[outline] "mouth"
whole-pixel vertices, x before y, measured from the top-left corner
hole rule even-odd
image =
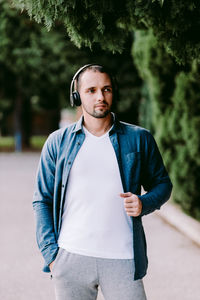
[[[98,104],[100,105],[96,105],[95,108],[100,108],[98,109],[106,108],[108,106],[104,104]]]

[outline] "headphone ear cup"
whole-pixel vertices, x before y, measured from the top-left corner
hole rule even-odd
[[[72,91],[73,105],[77,106],[81,106],[81,102],[80,95],[78,91],[74,91],[73,93]]]

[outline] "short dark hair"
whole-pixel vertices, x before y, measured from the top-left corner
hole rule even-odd
[[[106,67],[99,65],[89,65],[89,66],[85,68],[80,72],[76,78],[75,82],[75,86],[78,91],[80,86],[80,81],[82,76],[87,70],[91,70],[95,72],[106,73],[109,77],[111,81],[112,87],[115,88],[115,84],[113,74],[112,76],[110,69],[109,71]]]

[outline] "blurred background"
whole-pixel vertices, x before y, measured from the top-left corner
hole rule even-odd
[[[174,185],[173,201],[179,204],[185,212],[200,220],[200,138],[200,89],[199,80],[200,76],[199,53],[198,48],[200,44],[198,32],[199,26],[197,15],[200,11],[198,6],[192,6],[187,9],[182,5],[175,6],[173,0],[170,7],[163,1],[152,1],[152,5],[138,4],[131,5],[130,1],[126,1],[127,6],[121,5],[115,7],[114,2],[107,6],[103,0],[100,6],[87,6],[87,1],[74,5],[67,1],[64,8],[58,0],[51,3],[41,1],[37,1],[37,5],[32,5],[32,0],[10,1],[0,0],[0,151],[30,151],[39,150],[50,132],[78,118],[80,113],[70,109],[69,100],[69,87],[74,74],[82,65],[95,62],[106,65],[116,74],[120,89],[120,100],[116,104],[115,111],[121,120],[141,125],[151,130],[155,137]],[[185,25],[184,19],[191,20]],[[185,27],[179,27],[183,22]],[[46,25],[38,24],[35,20]],[[146,25],[146,18],[150,18]],[[60,14],[55,15],[58,9]]]
[[[19,226],[15,238],[21,240],[22,229],[29,223],[32,238],[34,234],[31,207],[31,200],[35,173],[41,149],[48,135],[55,130],[77,120],[82,111],[70,108],[69,97],[70,83],[75,72],[83,65],[94,62],[108,66],[116,76],[119,84],[119,100],[115,105],[115,111],[121,120],[142,126],[150,130],[155,137],[174,186],[173,193],[170,202],[199,223],[200,219],[200,62],[200,5],[195,1],[190,1],[190,6],[178,1],[127,1],[117,3],[113,1],[39,1],[28,0],[12,1],[0,0],[0,180],[1,230],[9,222],[7,218],[11,216],[13,221],[11,227],[6,227],[9,234],[2,231],[3,240],[2,253],[6,254],[12,243],[14,219]],[[200,293],[194,297],[188,292],[188,298],[164,298],[162,294],[162,299],[200,299]],[[20,199],[16,207],[11,205],[14,193]],[[23,216],[20,220],[15,220],[17,210],[22,217],[21,206],[25,209]],[[192,255],[199,261],[199,247]],[[11,295],[6,298],[4,293],[1,299],[13,299]],[[160,299],[160,296],[153,296],[152,300]],[[37,299],[46,299],[45,295],[41,296]],[[154,230],[156,226],[148,224]],[[16,299],[25,299],[21,295]],[[10,270],[6,264],[5,270]]]

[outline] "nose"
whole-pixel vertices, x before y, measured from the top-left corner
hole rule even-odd
[[[104,95],[102,90],[100,88],[97,93],[97,101],[100,102],[104,100]]]

